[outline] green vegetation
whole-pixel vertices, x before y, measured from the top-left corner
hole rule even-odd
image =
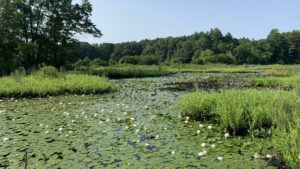
[[[0,97],[13,97],[11,96],[20,97],[37,96],[56,95],[68,93],[78,94],[91,93],[101,93],[113,91],[115,90],[115,86],[106,79],[107,78],[88,75],[68,74],[64,74],[58,73],[56,69],[52,67],[45,67],[36,73],[32,75],[26,76],[21,76],[15,75],[13,76],[0,78]]]
[[[72,2],[72,0],[56,1],[24,0],[21,1],[17,0],[0,0],[0,76],[7,75],[19,67],[24,67],[26,70],[37,69],[39,65],[45,64],[48,65],[52,65],[58,68],[62,66],[67,66],[77,60],[75,41],[74,35],[78,33],[85,33],[90,34],[95,37],[101,37],[102,35],[101,31],[91,22],[90,18],[92,11],[92,7],[88,0],[85,0],[80,3]]]
[[[300,115],[297,110],[300,110],[300,100],[297,92],[276,91],[270,90],[258,90],[254,89],[240,90],[234,89],[232,90],[226,90],[219,93],[215,92],[210,93],[204,92],[198,92],[189,94],[184,97],[182,102],[179,105],[184,114],[198,120],[206,120],[211,117],[218,122],[229,131],[231,131],[236,134],[254,131],[281,125],[285,126],[288,121]]]
[[[185,123],[185,117],[177,117],[182,114],[173,105],[178,101],[177,97],[189,91],[174,91],[164,90],[165,84],[177,81],[183,82],[190,78],[200,78],[207,74],[195,73],[189,73],[173,76],[138,79],[131,79],[113,80],[118,88],[117,92],[108,93],[100,96],[96,95],[68,95],[28,99],[0,99],[0,121],[1,125],[0,138],[0,168],[24,168],[27,162],[27,168],[158,168],[190,168],[195,165],[199,168],[261,168],[276,169],[275,164],[269,159],[265,159],[266,155],[274,151],[271,140],[267,138],[239,137],[224,138],[224,128],[219,125],[210,123],[202,123],[203,127],[199,128],[200,122],[191,120]],[[200,157],[198,152],[207,151],[204,156]],[[260,158],[254,158],[255,153],[259,154]],[[220,156],[225,159],[220,161],[216,159]],[[207,128],[212,125],[212,129]],[[197,130],[201,131],[197,135]],[[202,147],[203,142],[206,146]]]
[[[296,30],[294,31],[281,33],[276,29],[271,30],[268,36],[264,39],[256,40],[252,40],[245,38],[236,39],[229,33],[223,34],[219,29],[215,28],[207,32],[198,32],[188,36],[161,38],[153,40],[143,40],[139,42],[130,42],[115,44],[108,43],[93,45],[86,43],[77,43],[77,54],[80,59],[87,57],[91,59],[98,58],[108,61],[110,59],[120,63],[143,64],[158,64],[156,62],[170,64],[187,64],[191,63],[196,64],[221,63],[228,64],[264,64],[291,64],[300,63],[300,31]],[[152,62],[144,62],[146,57],[151,58]]]
[[[197,92],[186,95],[178,104],[184,115],[202,121],[213,121],[218,123],[226,129],[226,130],[234,135],[238,135],[247,133],[256,136],[262,137],[271,136],[277,152],[282,152],[283,160],[294,168],[299,166],[299,154],[300,150],[299,141],[300,135],[299,118],[300,102],[299,93],[296,91],[264,90],[250,89],[244,90],[232,89],[219,92]]]
[[[278,66],[264,73],[265,77],[253,78],[250,79],[248,83],[252,86],[261,87],[283,88],[288,89],[294,88],[296,89],[300,89],[300,76],[299,72],[300,68],[299,66]]]

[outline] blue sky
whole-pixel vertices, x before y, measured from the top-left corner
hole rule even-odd
[[[89,0],[93,6],[93,11],[92,20],[102,32],[105,35],[98,40],[88,35],[78,35],[77,38],[82,41],[86,41],[92,43],[101,43],[105,42],[116,43],[130,41],[139,41],[143,39],[153,39],[160,37],[190,35],[195,32],[206,31],[218,27],[223,33],[230,32],[235,37],[247,37],[251,39],[261,39],[267,36],[271,29],[276,28],[283,32],[300,29],[300,0]],[[79,0],[74,0],[74,2],[82,2]]]

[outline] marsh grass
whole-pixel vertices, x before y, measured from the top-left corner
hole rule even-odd
[[[271,137],[276,153],[277,151],[276,161],[279,161],[279,166],[283,166],[292,168],[296,168],[300,166],[300,102],[299,94],[297,90],[288,91],[264,89],[264,90],[251,89],[243,90],[234,89],[224,91],[207,93],[209,92],[199,91],[187,95],[177,104],[183,113],[185,115],[201,121],[209,120],[217,122],[233,135],[240,135],[249,134],[253,136],[264,137]]]
[[[296,89],[300,89],[300,74],[296,74],[298,75],[295,75],[287,77],[267,77],[251,78],[248,83],[249,83],[249,85],[256,87],[262,87],[279,88],[289,89],[293,88]]]
[[[288,121],[299,115],[298,111],[300,110],[300,100],[297,92],[292,92],[269,90],[261,90],[251,89],[243,90],[234,89],[230,90],[224,90],[219,93],[215,92],[210,93],[202,91],[197,92],[186,95],[178,104],[184,115],[189,116],[197,120],[211,120],[216,121],[228,130],[234,134],[240,134],[251,133],[251,131],[258,130],[267,129],[281,125],[287,125]]]
[[[57,77],[51,77],[42,75],[38,73],[34,75],[24,76],[16,78],[12,76],[0,78],[0,97],[26,97],[31,96],[33,97],[38,96],[55,95],[59,95],[69,93],[75,94],[92,93],[103,93],[113,91],[117,88],[110,82],[109,82],[107,78],[100,77],[88,75],[63,74],[58,74]]]

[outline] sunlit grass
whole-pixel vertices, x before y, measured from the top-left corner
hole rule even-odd
[[[17,77],[13,76],[0,78],[0,97],[9,97],[14,96],[21,97],[32,96],[55,95],[63,94],[68,93],[80,94],[85,93],[100,93],[109,92],[115,90],[115,86],[105,78],[101,77],[86,75],[64,74],[60,74],[58,78],[45,77],[37,75],[33,75]]]
[[[247,133],[257,129],[259,130],[273,127],[281,125],[287,125],[286,123],[294,118],[299,116],[300,104],[300,100],[297,92],[292,92],[269,90],[258,90],[254,89],[242,90],[232,89],[234,90],[226,90],[219,93],[215,92],[210,93],[206,92],[197,92],[188,94],[179,102],[179,106],[184,114],[198,120],[213,120],[218,122],[228,130],[236,134],[241,133]]]

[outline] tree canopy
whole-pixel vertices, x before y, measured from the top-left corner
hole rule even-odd
[[[104,60],[112,59],[118,62],[123,63],[144,64],[144,56],[155,56],[156,61],[151,63],[163,62],[172,63],[192,63],[197,64],[214,63],[237,64],[296,64],[300,63],[300,31],[294,30],[296,31],[281,33],[277,29],[273,29],[267,37],[266,39],[255,40],[251,40],[247,38],[235,38],[229,33],[224,35],[219,29],[215,28],[207,32],[198,32],[188,36],[176,37],[160,38],[153,40],[143,40],[139,42],[130,42],[115,44],[107,44],[109,43],[93,45],[85,43],[79,43],[77,53],[80,55],[84,52],[93,51],[91,55],[79,56],[81,58],[88,57],[92,59],[98,57]]]
[[[91,34],[96,37],[101,37],[102,35],[101,31],[91,22],[90,18],[92,10],[92,7],[88,0],[83,0],[81,4],[76,4],[72,3],[72,0],[0,0],[0,74],[6,74],[19,66],[23,66],[27,69],[36,67],[42,63],[53,65],[57,67],[66,65],[69,62],[73,62],[77,57],[74,47],[75,42],[74,35],[78,33],[86,33]]]

